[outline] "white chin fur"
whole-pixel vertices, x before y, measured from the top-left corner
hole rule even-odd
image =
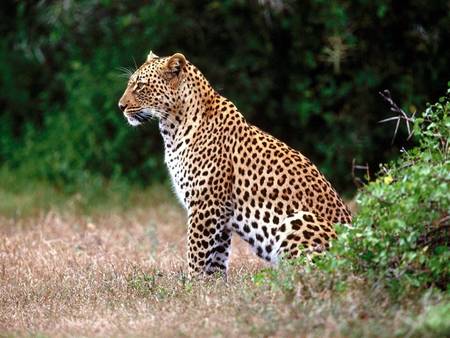
[[[131,126],[135,127],[140,125],[142,123],[140,122],[134,118],[129,116],[126,116],[128,122]]]

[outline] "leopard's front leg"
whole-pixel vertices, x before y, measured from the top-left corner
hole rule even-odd
[[[204,274],[212,274],[218,272],[226,276],[231,238],[231,231],[225,228],[229,218],[226,208],[219,206],[207,206],[207,202],[197,201],[190,204],[188,211],[188,253],[189,275],[192,277]]]

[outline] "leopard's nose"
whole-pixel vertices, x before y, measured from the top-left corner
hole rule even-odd
[[[121,111],[124,112],[127,107],[127,105],[120,102],[119,102],[118,106]]]

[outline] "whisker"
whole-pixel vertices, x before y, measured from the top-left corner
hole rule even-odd
[[[122,77],[128,78],[134,73],[132,69],[124,67],[117,67],[117,71],[120,72],[119,76]]]
[[[135,72],[138,68],[138,66],[136,62],[136,61],[132,55],[132,58],[135,66],[135,70],[134,70]]]
[[[176,124],[176,123],[168,113],[164,111],[152,108],[144,108],[140,110],[136,112],[135,112],[133,116],[141,123],[147,121],[154,120],[158,120],[156,119],[167,121],[171,123]]]

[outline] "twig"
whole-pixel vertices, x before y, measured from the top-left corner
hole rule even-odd
[[[398,114],[397,116],[390,117],[382,120],[377,123],[383,123],[391,121],[396,121],[396,124],[392,142],[393,143],[397,134],[398,130],[401,120],[405,121],[408,132],[408,136],[407,141],[411,138],[414,132],[409,123],[414,123],[415,112],[409,117],[393,100],[391,96],[390,91],[386,89],[387,90],[380,91],[379,93],[383,98],[389,105],[391,111]]]
[[[367,180],[370,180],[370,177],[369,166],[366,162],[366,165],[357,165],[354,158],[353,157],[352,164],[352,178],[354,183],[357,187],[358,188],[365,185],[364,181],[355,175],[355,170],[366,170]]]

